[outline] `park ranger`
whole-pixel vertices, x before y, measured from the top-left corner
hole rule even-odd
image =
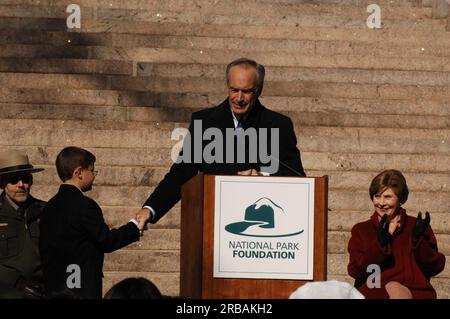
[[[43,168],[36,168],[31,165],[27,155],[21,152],[11,150],[0,153],[0,188],[3,190],[0,195],[0,298],[42,298],[42,273],[40,263],[39,246],[39,221],[45,202],[34,198],[30,194],[30,190],[33,183],[33,173],[40,172]]]

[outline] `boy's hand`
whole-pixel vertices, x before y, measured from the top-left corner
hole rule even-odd
[[[147,227],[147,223],[150,219],[150,212],[148,209],[144,208],[142,208],[136,213],[136,217],[135,218],[138,223],[138,227],[142,234],[143,231],[148,229]]]

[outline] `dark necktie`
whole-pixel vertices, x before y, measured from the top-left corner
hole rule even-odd
[[[244,124],[243,120],[239,119],[241,120],[238,120],[238,122],[237,126],[235,130],[235,134],[238,135],[242,132],[244,131],[244,127],[243,123]]]

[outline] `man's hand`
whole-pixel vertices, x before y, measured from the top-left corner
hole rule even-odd
[[[381,247],[386,251],[389,243],[393,238],[391,234],[390,234],[388,230],[389,228],[389,222],[387,222],[387,218],[388,218],[387,214],[384,214],[379,223],[377,226],[377,237]]]
[[[136,217],[135,218],[138,223],[138,227],[141,232],[142,232],[145,230],[147,230],[147,223],[149,222],[151,214],[150,210],[146,208],[142,208],[136,213]]]
[[[426,219],[422,219],[422,215],[421,211],[419,211],[416,222],[412,230],[412,241],[414,246],[416,245],[422,235],[424,234],[430,223],[430,215],[428,211],[426,211],[425,218]]]
[[[251,169],[247,170],[238,172],[238,175],[245,176],[262,176],[262,174],[258,171],[255,169]]]

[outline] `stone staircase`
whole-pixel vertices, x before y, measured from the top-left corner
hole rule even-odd
[[[59,183],[54,166],[56,155],[64,146],[75,145],[90,149],[97,157],[98,174],[95,187],[90,195],[102,205],[106,219],[112,227],[128,221],[170,167],[171,132],[175,127],[187,125],[191,112],[220,102],[225,96],[224,70],[226,64],[236,57],[248,56],[267,66],[267,77],[262,100],[270,108],[290,116],[294,122],[304,165],[309,176],[329,175],[328,278],[352,282],[346,271],[348,256],[346,249],[351,227],[357,222],[367,219],[372,211],[367,189],[371,180],[382,169],[395,168],[405,172],[411,192],[406,208],[414,215],[420,210],[429,209],[440,249],[447,257],[447,268],[432,281],[440,298],[450,298],[450,41],[448,18],[435,19],[433,1],[399,0],[380,0],[375,2],[381,7],[382,29],[368,29],[366,6],[374,1],[358,0],[290,0],[208,1],[80,0],[75,2],[81,6],[81,29],[67,30],[66,23],[68,0],[0,0],[0,144],[2,148],[22,149],[29,154],[34,164],[48,168],[36,176],[33,194],[47,200],[56,192]],[[144,276],[153,280],[165,294],[177,295],[179,291],[179,204],[148,232],[140,242],[107,256],[105,263],[105,291],[114,283],[128,276]]]

